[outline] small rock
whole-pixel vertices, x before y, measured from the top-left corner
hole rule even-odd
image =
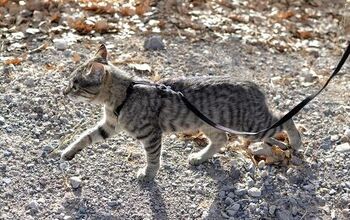
[[[290,212],[286,210],[282,210],[278,209],[276,212],[276,217],[280,220],[288,220],[292,219]]]
[[[339,136],[337,135],[331,135],[330,140],[333,142],[335,142],[339,140]]]
[[[268,176],[268,172],[265,170],[263,170],[260,175],[263,179],[264,178]]]
[[[350,138],[350,128],[347,128],[344,133],[344,137],[345,136],[349,138]]]
[[[253,188],[248,189],[248,194],[253,197],[260,197],[261,195],[261,189],[255,187],[251,187]]]
[[[237,189],[236,191],[235,189],[235,194],[239,196],[242,196],[246,194],[247,193],[247,189]]]
[[[36,28],[27,28],[26,31],[26,33],[32,34],[32,35],[36,34],[40,32],[40,30]]]
[[[0,126],[4,125],[5,123],[5,118],[1,116],[0,117]]]
[[[275,205],[271,205],[269,208],[269,213],[270,215],[274,215],[277,207]]]
[[[227,195],[229,198],[233,198],[231,199],[235,198],[235,194],[232,192],[231,192]]]
[[[145,44],[144,42],[144,46],[145,50],[161,50],[165,48],[164,42],[163,41],[161,37],[159,36],[151,36],[150,38],[146,39]]]
[[[303,162],[303,160],[298,157],[294,155],[292,155],[291,159],[291,163],[296,166],[300,166]]]
[[[230,208],[231,210],[238,211],[240,208],[240,204],[238,203],[234,203]]]
[[[8,178],[6,177],[2,179],[2,183],[3,182],[8,185],[9,184],[11,183],[11,178]]]
[[[226,205],[229,206],[234,203],[234,200],[229,197],[226,197],[225,202]]]
[[[70,216],[66,216],[66,214],[63,218],[63,220],[71,220],[74,219]]]
[[[66,40],[62,39],[54,39],[53,42],[54,40],[54,45],[57,50],[64,50],[68,48],[68,42]]]
[[[39,205],[37,201],[35,200],[33,200],[28,203],[28,207],[33,211],[38,211],[39,207]]]
[[[265,168],[265,164],[266,165],[264,160],[260,160],[258,164],[258,168],[260,169],[264,169]]]
[[[311,184],[306,184],[308,185],[303,185],[303,189],[308,190],[306,191],[310,191],[314,190],[315,187]]]
[[[237,211],[229,209],[227,211],[226,209],[227,214],[232,217],[233,216],[237,213]]]
[[[78,177],[71,177],[70,179],[70,183],[73,189],[76,189],[80,187],[81,183],[81,179]]]
[[[332,195],[336,194],[337,191],[333,189],[332,188],[329,192],[330,195]]]
[[[335,148],[336,151],[339,152],[346,153],[344,152],[349,152],[350,150],[350,144],[348,143],[342,143],[344,144],[337,145]]]
[[[332,210],[331,213],[331,217],[332,219],[336,219],[336,214],[335,210]]]
[[[113,208],[114,208],[120,205],[120,202],[118,201],[112,200],[108,202],[107,201],[108,206],[112,207]]]

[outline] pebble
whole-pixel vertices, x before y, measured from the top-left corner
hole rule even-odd
[[[145,43],[144,44],[144,49],[147,50],[163,50],[165,47],[163,40],[160,36],[151,36],[150,38],[146,39]]]
[[[70,183],[73,189],[76,189],[80,187],[81,183],[81,179],[78,177],[71,177],[70,179]]]
[[[235,203],[232,205],[231,206],[229,209],[231,210],[238,211],[240,208],[240,204],[239,203]]]
[[[255,187],[251,187],[253,188],[248,189],[248,194],[253,197],[260,197],[261,195],[261,189]]]
[[[344,136],[350,138],[350,128],[347,128],[344,133]]]
[[[235,189],[235,194],[239,196],[242,196],[246,194],[247,193],[247,189],[237,189],[236,191]]]
[[[227,211],[226,209],[227,214],[232,217],[233,216],[238,212],[235,210],[228,209]]]
[[[68,42],[66,40],[62,39],[55,39],[53,40],[54,44],[54,47],[58,50],[64,50],[68,48]]]
[[[264,160],[260,160],[258,164],[258,168],[260,169],[264,169],[266,164]]]
[[[339,136],[337,135],[331,135],[330,139],[333,143],[334,142],[339,140]]]
[[[298,157],[294,155],[291,157],[291,163],[296,166],[300,166],[303,162],[303,160]]]
[[[337,145],[335,148],[336,151],[339,152],[346,153],[344,152],[349,152],[350,150],[350,144],[348,143],[342,143],[344,144]]]
[[[264,178],[268,176],[268,172],[265,170],[263,170],[260,175],[263,179]]]
[[[5,118],[1,116],[0,117],[0,126],[4,125],[5,123]]]
[[[33,200],[28,203],[28,207],[33,211],[38,211],[39,207],[39,205],[37,201],[35,200]]]
[[[224,201],[227,206],[229,206],[234,203],[234,200],[229,197],[226,197],[225,201]]]
[[[234,192],[230,192],[227,196],[233,199],[235,198],[235,196]]]
[[[11,178],[8,178],[6,177],[2,179],[2,183],[3,182],[6,184],[10,184],[11,182]]]
[[[270,215],[274,215],[277,207],[275,205],[271,205],[269,208],[269,213]]]
[[[63,218],[63,220],[71,220],[74,219],[70,216],[66,216],[66,214]]]
[[[292,219],[290,212],[286,210],[282,210],[278,209],[276,212],[276,215],[277,219],[282,220],[288,220]]]

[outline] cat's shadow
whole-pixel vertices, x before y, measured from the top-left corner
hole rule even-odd
[[[168,216],[166,209],[166,205],[163,198],[158,184],[154,181],[150,181],[150,182],[139,183],[140,188],[141,188],[148,191],[150,194],[150,208],[152,212],[152,219],[160,219],[165,220],[169,219]]]

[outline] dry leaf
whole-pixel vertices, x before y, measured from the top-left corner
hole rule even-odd
[[[74,52],[72,58],[73,62],[77,63],[80,62],[81,58],[79,54],[75,52],[75,54]]]
[[[207,139],[202,132],[196,131],[198,132],[186,133],[182,133],[178,136],[183,140],[190,140],[194,141],[197,145],[202,146],[206,146],[208,143]]]
[[[313,36],[312,32],[308,31],[297,31],[296,36],[301,39],[309,39],[313,37]]]
[[[4,64],[5,63],[7,65],[13,64],[14,65],[18,65],[22,63],[20,62],[24,61],[20,58],[16,57],[16,58],[5,60]]]
[[[58,23],[61,17],[61,15],[59,11],[52,13],[50,19],[51,23],[54,22],[54,23]]]
[[[133,16],[135,14],[135,10],[133,8],[129,7],[122,7],[119,9],[119,13],[123,16]]]
[[[233,21],[243,23],[247,23],[247,19],[246,21],[242,16],[235,14],[231,13],[231,14],[227,16]]]
[[[280,19],[288,19],[296,14],[292,11],[283,11],[285,12],[281,12],[277,14],[277,17]]]
[[[69,26],[73,28],[79,32],[79,33],[83,34],[87,34],[91,32],[93,30],[93,26],[85,23],[82,19],[78,19],[80,20],[72,20],[68,21]]]
[[[108,32],[109,28],[108,22],[105,20],[99,20],[101,21],[97,21],[94,26],[94,30],[97,32],[101,33],[105,33]]]
[[[47,70],[51,70],[55,68],[55,66],[49,63],[45,64],[45,66]]]
[[[108,3],[105,5],[100,5],[95,3],[95,4],[90,5],[88,6],[82,7],[82,9],[88,11],[98,14],[113,14],[117,11],[113,8],[113,5],[109,3]]]
[[[278,140],[284,142],[288,142],[288,137],[286,133],[284,132],[280,132],[276,134],[275,135],[274,137]]]
[[[164,19],[160,19],[158,25],[158,26],[160,29],[164,29],[166,24],[166,21]]]
[[[150,0],[146,0],[142,1],[139,1],[139,2],[136,7],[135,11],[137,15],[141,16],[142,15],[148,11],[149,11],[150,5]]]
[[[285,153],[282,149],[278,148],[280,147],[272,146],[272,154],[273,152],[274,156],[283,157],[284,158],[285,157]]]

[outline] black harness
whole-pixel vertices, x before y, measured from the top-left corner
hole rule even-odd
[[[269,127],[265,129],[261,130],[257,132],[253,132],[237,131],[226,127],[221,125],[214,122],[206,116],[191,103],[181,92],[172,90],[169,86],[162,84],[153,83],[145,81],[133,81],[128,87],[126,91],[126,95],[124,100],[120,105],[115,108],[114,114],[118,117],[121,110],[133,91],[133,87],[136,85],[154,86],[155,87],[163,92],[169,92],[177,94],[182,100],[186,107],[198,117],[205,122],[211,126],[222,131],[238,135],[256,135],[267,132],[272,129],[279,127],[290,119],[295,115],[312,100],[322,92],[328,85],[332,78],[338,74],[348,57],[350,53],[350,44],[349,44],[342,57],[340,61],[335,69],[332,74],[322,88],[317,92],[307,97],[286,114],[278,121]]]

